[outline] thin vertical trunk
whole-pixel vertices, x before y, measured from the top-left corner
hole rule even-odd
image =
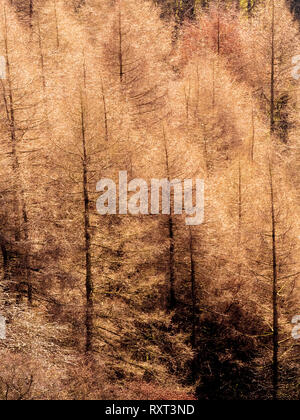
[[[81,126],[82,148],[83,153],[82,168],[82,181],[83,191],[84,213],[84,231],[85,253],[85,276],[86,298],[86,314],[85,318],[86,338],[86,342],[85,349],[86,353],[90,353],[93,349],[94,310],[93,293],[94,291],[92,275],[91,250],[90,223],[89,195],[88,188],[88,160],[86,142],[86,135],[85,118],[83,100],[81,95]]]
[[[217,19],[217,71],[219,68],[219,58],[221,46],[220,21],[220,0],[218,0],[217,9],[217,14],[218,12]],[[215,96],[216,87],[215,89],[216,81],[216,69],[215,60],[213,57],[213,87],[212,98],[212,102],[213,112],[215,108]]]
[[[204,128],[204,134],[203,132],[204,137],[203,139],[204,155],[206,169],[206,174],[208,179],[209,177],[209,166],[208,159],[207,142],[206,131]]]
[[[3,95],[6,107],[7,119],[9,124],[10,132],[11,144],[12,166],[13,172],[15,176],[18,169],[19,165],[17,153],[16,148],[16,141],[17,143],[16,134],[15,113],[14,104],[13,93],[11,77],[11,72],[8,42],[7,23],[5,5],[4,7],[4,38],[5,50],[6,70],[7,76],[6,78],[8,86],[8,98],[6,98],[5,86],[2,83],[3,89]],[[14,196],[13,203],[15,222],[14,230],[15,242],[19,242],[21,238],[20,237],[20,205],[19,201],[17,181],[14,180],[13,190]]]
[[[30,26],[31,30],[33,26],[33,19],[34,9],[33,0],[29,0],[29,15],[30,23],[29,21]]]
[[[196,293],[196,277],[195,266],[194,249],[192,229],[193,228],[189,227],[189,237],[190,241],[189,245],[190,257],[190,271],[191,287],[192,309],[192,323],[191,338],[191,342],[192,348],[196,348]]]
[[[218,8],[217,25],[217,53],[219,56],[220,52],[220,4],[219,0],[218,1]]]
[[[11,73],[11,69],[9,51],[8,42],[7,21],[5,7],[4,8],[4,35],[5,53],[7,73],[8,95],[7,99],[4,84],[3,85],[3,95],[6,107],[6,114],[10,129],[11,146],[12,166],[14,177],[14,183],[13,188],[14,194],[13,205],[15,217],[15,231],[14,229],[15,242],[21,242],[22,236],[25,242],[24,257],[25,283],[28,291],[27,294],[28,301],[31,306],[32,302],[32,287],[30,277],[28,243],[29,236],[28,231],[28,218],[25,197],[25,193],[22,187],[19,186],[22,182],[21,170],[17,150],[17,129],[15,117],[15,110],[13,92]]]
[[[44,110],[45,114],[45,118],[47,125],[47,129],[50,136],[50,131],[49,117],[48,110],[48,99],[46,93],[46,80],[45,65],[45,61],[43,47],[42,36],[41,32],[39,16],[38,12],[36,12],[36,16],[38,33],[38,40],[40,59],[41,74],[41,78],[43,93]]]
[[[45,94],[46,87],[45,70],[44,58],[42,42],[41,32],[39,16],[37,13],[37,18],[38,36],[38,40],[40,56],[41,74],[43,90],[44,94]]]
[[[205,162],[206,170],[206,176],[209,177],[208,157],[207,142],[206,132],[205,123],[201,121],[198,114],[199,113],[199,109],[200,89],[199,70],[198,63],[197,66],[196,74],[197,78],[197,82],[196,97],[197,97],[195,111],[195,118],[197,119],[200,129],[200,123],[201,125],[203,137],[203,154]],[[213,107],[214,105],[214,98],[213,100]]]
[[[130,179],[133,179],[133,162],[132,155],[130,152],[129,157],[129,173]]]
[[[254,105],[252,101],[251,123],[252,125],[252,133],[251,142],[250,157],[252,164],[254,161],[254,156],[255,138],[255,122],[254,109]]]
[[[87,81],[87,75],[86,68],[85,53],[83,49],[83,63],[82,68],[83,74],[82,72],[83,79],[83,83],[85,91],[86,93]]]
[[[106,100],[104,90],[103,82],[101,79],[101,83],[102,99],[103,104],[104,120],[105,136],[105,140],[107,141],[109,140],[108,123],[108,115],[107,111]]]
[[[241,243],[242,223],[242,178],[241,163],[239,159],[238,176],[238,240],[237,238],[238,244],[238,250],[240,251],[241,247]],[[237,292],[239,291],[241,284],[241,277],[242,271],[241,256],[240,252],[239,251],[238,259],[238,281]]]
[[[23,228],[25,244],[24,257],[25,280],[25,281],[27,288],[27,297],[29,305],[32,306],[33,300],[33,290],[30,273],[30,264],[29,243],[28,221],[28,219],[25,199],[24,196],[24,192],[25,191],[21,190],[22,200],[22,206],[23,224]]]
[[[175,270],[174,266],[175,258],[174,235],[174,226],[172,214],[172,209],[168,218],[168,228],[169,250],[169,293],[167,305],[167,309],[171,311],[176,307],[175,286]],[[165,160],[167,177],[170,182],[169,158],[167,146],[166,141],[165,132],[162,134],[164,135],[165,155]]]
[[[57,15],[56,0],[54,0],[54,14],[55,22],[56,38],[56,43],[58,49],[60,45],[59,35],[58,20]]]
[[[208,146],[206,128],[204,121],[203,123],[199,118],[199,122],[201,125],[202,132],[203,138],[203,155],[205,163],[206,173],[206,177],[209,178],[209,171],[208,152]]]
[[[278,359],[279,345],[278,305],[278,291],[277,268],[277,260],[276,237],[276,227],[275,212],[274,195],[273,178],[272,169],[270,163],[270,189],[271,209],[272,231],[272,267],[273,289],[272,301],[273,307],[273,363],[272,367],[273,375],[273,399],[278,400],[279,382],[279,363]]]
[[[247,7],[248,17],[251,17],[252,9],[252,0],[247,0]]]
[[[274,92],[275,86],[275,9],[274,0],[272,0],[271,7],[272,7],[271,28],[271,68],[270,89],[270,133],[274,132],[275,126],[275,119],[274,121],[275,113],[275,90]]]
[[[214,112],[215,106],[215,61],[213,58],[213,75],[212,73],[213,78],[212,83],[212,108]]]
[[[169,295],[168,309],[171,310],[175,309],[176,303],[175,293],[174,286],[175,281],[174,262],[174,239],[173,220],[171,214],[168,219],[169,242],[169,280],[170,284]]]
[[[174,36],[174,41],[177,41],[178,39],[181,22],[180,4],[180,0],[176,0],[175,7],[175,19]]]
[[[189,11],[189,15],[191,19],[195,19],[196,17],[197,1],[198,0],[193,0],[192,3],[192,4]]]
[[[220,52],[220,18],[218,13],[217,31],[217,53],[219,56]]]
[[[188,91],[187,93],[185,88],[184,86],[184,91],[186,107],[186,116],[187,124],[189,120],[190,104],[190,82],[189,80]]]
[[[242,213],[242,180],[241,163],[239,159],[238,178],[238,225],[239,237],[239,241],[240,243],[241,235],[241,231]]]
[[[195,112],[195,116],[198,120],[199,117],[198,114],[199,110],[199,106],[200,92],[200,84],[199,71],[199,67],[197,62],[196,75],[197,84],[196,93],[196,101]]]
[[[120,82],[122,83],[123,81],[124,72],[123,67],[123,44],[122,29],[122,25],[121,6],[119,2],[119,25],[118,29],[119,33],[119,71]]]

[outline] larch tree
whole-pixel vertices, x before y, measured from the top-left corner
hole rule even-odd
[[[111,75],[111,79],[114,83],[119,85],[124,94],[135,106],[133,117],[138,124],[145,127],[159,123],[167,112],[165,108],[166,102],[165,82],[168,69],[165,62],[170,52],[170,43],[166,42],[169,32],[159,19],[158,12],[149,2],[137,5],[135,1],[129,0],[119,0],[114,2],[114,9],[109,13],[106,31],[107,35],[103,44],[103,56]]]
[[[291,216],[294,206],[294,193],[292,185],[284,182],[282,175],[285,170],[283,163],[279,158],[271,157],[269,161],[261,162],[252,175],[254,183],[251,189],[251,195],[261,189],[261,198],[256,206],[258,210],[258,219],[255,226],[249,223],[250,234],[252,239],[247,244],[246,258],[250,279],[252,278],[253,284],[248,282],[250,293],[256,295],[261,306],[258,312],[266,326],[261,331],[258,335],[265,341],[266,351],[262,356],[265,367],[265,381],[269,381],[270,394],[274,400],[280,399],[287,380],[286,375],[290,374],[292,379],[294,373],[290,357],[293,353],[294,344],[289,331],[289,323],[296,308],[296,286],[299,275],[297,260],[298,251],[297,240],[295,236],[295,223]],[[250,220],[252,212],[249,207],[246,219]],[[260,172],[260,181],[257,180]]]
[[[37,109],[40,101],[39,96],[33,93],[35,88],[35,77],[36,71],[33,64],[35,60],[33,55],[29,60],[30,55],[26,47],[27,34],[19,28],[21,36],[16,34],[14,27],[18,25],[13,14],[6,3],[2,8],[2,41],[4,46],[6,66],[6,79],[1,81],[3,118],[1,123],[6,132],[5,137],[9,145],[7,152],[11,159],[11,174],[13,181],[13,192],[12,203],[14,219],[14,242],[22,248],[23,261],[20,265],[22,281],[20,280],[20,290],[26,289],[29,302],[32,303],[32,294],[30,252],[30,231],[31,227],[30,214],[32,210],[32,199],[29,192],[32,179],[28,170],[31,155],[39,149],[39,141],[43,123],[42,118]],[[31,142],[36,138],[35,148]],[[26,46],[21,45],[22,39]],[[21,43],[16,39],[21,37]],[[16,50],[15,45],[20,45]],[[24,271],[22,275],[22,266]]]
[[[292,57],[297,53],[297,29],[290,13],[284,1],[275,2],[271,0],[263,3],[257,10],[251,24],[250,31],[248,39],[244,38],[245,47],[250,52],[249,56],[250,60],[247,66],[248,75],[247,80],[254,82],[255,86],[254,95],[259,98],[269,120],[270,131],[280,137],[282,141],[286,143],[288,141],[289,133],[295,122],[294,109],[295,95],[291,73],[292,67]]]

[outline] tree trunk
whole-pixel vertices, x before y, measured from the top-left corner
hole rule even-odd
[[[92,275],[91,250],[90,223],[89,197],[88,186],[88,161],[86,145],[86,135],[85,120],[83,100],[81,96],[81,124],[82,146],[83,155],[82,170],[82,176],[84,211],[84,230],[85,252],[85,276],[86,298],[86,315],[85,319],[86,337],[86,342],[85,349],[86,353],[90,353],[93,349],[93,332],[94,310],[93,293],[94,291]]]
[[[242,225],[242,204],[243,206],[242,197],[242,178],[241,163],[239,159],[238,178],[238,249],[240,252],[241,246]],[[242,266],[241,261],[241,255],[239,252],[238,261],[238,284],[237,291],[239,290],[241,283]]]
[[[29,240],[28,227],[28,221],[27,208],[25,198],[25,193],[22,187],[20,188],[21,179],[22,181],[21,171],[17,149],[17,127],[15,117],[15,109],[13,91],[8,42],[7,23],[6,14],[4,8],[4,16],[5,32],[4,36],[5,50],[5,54],[7,70],[8,96],[8,100],[7,102],[5,88],[3,94],[6,107],[6,115],[10,130],[11,146],[12,166],[14,177],[14,183],[13,187],[14,195],[13,203],[15,222],[14,237],[15,235],[15,242],[21,242],[23,232],[24,246],[24,266],[26,283],[28,292],[27,295],[29,304],[32,304],[32,287],[30,278],[29,263],[28,238]]]
[[[220,37],[220,10],[219,1],[218,4],[218,9],[217,26],[217,53],[219,56],[220,52],[220,40],[221,42]]]
[[[270,165],[270,189],[271,209],[272,231],[272,267],[273,289],[272,303],[273,305],[273,363],[272,367],[273,375],[273,399],[276,400],[278,399],[278,395],[279,367],[278,361],[279,341],[278,312],[278,293],[277,270],[277,262],[276,239],[276,227],[275,212],[274,197],[273,178],[271,164]]]
[[[273,133],[275,128],[275,122],[274,118],[275,108],[275,90],[274,92],[275,86],[275,11],[274,0],[272,0],[272,10],[271,37],[271,69],[270,90],[270,132]]]
[[[121,6],[119,2],[119,25],[118,30],[119,34],[119,73],[120,81],[122,84],[123,80],[124,73],[123,68],[123,44],[122,29],[122,25]]]
[[[42,42],[41,31],[40,26],[39,15],[37,15],[37,20],[38,34],[38,38],[40,57],[41,71],[42,83],[44,95],[45,95],[46,85],[45,73],[44,56]]]
[[[167,305],[167,309],[170,311],[176,307],[175,286],[175,277],[174,260],[175,262],[174,254],[175,250],[174,243],[174,231],[172,213],[172,208],[170,212],[171,213],[168,217],[168,229],[169,251],[169,293]],[[165,133],[163,133],[164,137],[165,147],[165,160],[167,177],[170,182],[169,158],[167,146],[166,141]]]
[[[103,106],[104,120],[105,136],[105,140],[107,141],[109,140],[108,125],[108,117],[107,110],[106,101],[103,84],[103,81],[101,81],[102,98]]]
[[[33,17],[34,9],[33,0],[29,0],[29,15],[30,23],[29,21],[30,27],[31,29],[33,25]]]
[[[254,106],[252,102],[251,120],[252,128],[251,146],[250,153],[250,157],[252,164],[254,161],[254,156],[255,138],[255,121],[254,110]]]
[[[175,282],[174,261],[174,239],[173,224],[173,220],[171,214],[168,219],[169,242],[169,293],[168,306],[168,310],[172,310],[175,308],[176,304],[175,292],[174,287]]]
[[[191,339],[191,343],[193,350],[196,346],[196,305],[197,301],[196,292],[196,281],[195,264],[194,253],[193,240],[193,236],[191,227],[189,227],[190,245],[189,243],[190,249],[189,248],[190,254],[190,267],[191,273],[190,271],[191,287],[192,309],[192,324]]]
[[[248,15],[250,18],[252,11],[252,0],[247,0],[247,9]]]
[[[56,37],[56,43],[58,49],[60,45],[59,35],[58,20],[57,15],[56,0],[54,0],[54,13],[55,21]]]

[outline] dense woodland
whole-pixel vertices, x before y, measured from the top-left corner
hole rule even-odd
[[[0,341],[0,400],[53,399],[202,399],[215,400],[299,399],[299,340],[292,339],[292,318],[299,313],[300,232],[299,223],[300,152],[299,147],[300,80],[292,76],[293,57],[300,54],[299,23],[296,18],[298,4],[279,0],[0,0],[0,54],[6,59],[6,78],[0,81],[0,198],[1,202],[0,313],[7,321],[7,339]],[[171,178],[197,178],[205,180],[205,221],[200,226],[186,226],[183,215],[98,215],[96,183],[103,178],[118,180],[118,172],[125,170],[131,179]]]

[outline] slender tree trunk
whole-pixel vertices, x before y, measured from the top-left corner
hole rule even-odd
[[[190,105],[190,81],[189,79],[188,92],[186,92],[185,86],[184,89],[185,100],[186,108],[186,115],[187,125],[189,121]]]
[[[33,0],[29,0],[29,15],[30,23],[29,21],[30,26],[31,30],[33,26],[33,21],[34,7]]]
[[[215,89],[216,91],[215,86],[215,76],[216,78],[215,73],[216,73],[215,68],[215,61],[213,57],[213,61],[212,76],[212,108],[214,112],[215,106]]]
[[[275,9],[274,0],[272,0],[272,4],[271,5],[272,9],[271,14],[272,12],[271,23],[271,68],[270,89],[270,132],[273,133],[275,128],[275,90],[274,92],[275,86]]]
[[[195,114],[195,118],[198,119],[199,119],[199,114],[198,116],[199,111],[199,107],[200,93],[200,85],[199,70],[199,66],[197,62],[196,73],[197,86],[196,91],[196,98]]]
[[[242,178],[241,163],[239,159],[238,176],[238,223],[239,239],[239,243],[241,239],[241,231],[242,213]]]
[[[196,278],[195,265],[193,236],[191,227],[189,227],[189,237],[190,241],[189,245],[190,257],[190,271],[191,287],[192,309],[192,321],[191,342],[192,348],[196,348],[196,305],[197,301],[196,292]]]
[[[42,36],[41,32],[39,16],[38,12],[36,12],[37,22],[38,36],[38,40],[40,59],[41,74],[41,78],[43,93],[43,97],[44,107],[45,117],[47,125],[48,135],[51,136],[50,129],[49,117],[48,108],[48,98],[46,94],[46,86],[47,88],[46,82],[45,61],[43,47]]]
[[[4,33],[5,52],[7,80],[8,88],[8,98],[6,98],[6,94],[5,89],[3,84],[3,95],[6,107],[7,119],[9,124],[10,130],[11,145],[12,167],[15,176],[19,166],[17,153],[16,148],[16,135],[15,112],[14,105],[12,84],[11,77],[10,61],[8,43],[7,23],[6,16],[5,5],[4,7],[4,17],[5,23],[4,27],[5,35]],[[19,197],[17,191],[18,191],[17,180],[14,180],[13,186],[13,190],[14,196],[13,203],[15,222],[14,230],[15,242],[20,242],[20,209]]]
[[[180,4],[180,0],[176,0],[175,5],[175,19],[174,36],[174,41],[177,41],[178,39],[181,22]]]
[[[59,33],[58,22],[57,13],[56,0],[54,0],[54,14],[55,22],[56,38],[56,43],[58,49],[60,45]]]
[[[25,198],[24,197],[24,192],[25,191],[21,190],[22,198],[22,204],[23,224],[24,238],[25,242],[24,259],[25,278],[25,282],[27,287],[27,296],[29,305],[32,306],[33,302],[33,289],[31,280],[30,265],[29,241],[28,220]]]
[[[251,149],[250,150],[250,157],[252,164],[254,161],[254,156],[255,138],[255,121],[254,110],[254,106],[252,102],[251,122],[252,126]]]
[[[168,228],[169,250],[169,293],[167,305],[167,309],[171,311],[176,307],[175,286],[175,271],[174,264],[175,260],[174,231],[174,227],[172,213],[172,209],[168,218]],[[165,160],[167,177],[170,182],[169,158],[167,146],[166,141],[165,132],[162,134],[164,135],[165,155]]]
[[[9,53],[8,40],[7,23],[5,7],[4,8],[4,32],[5,53],[7,72],[8,94],[8,100],[6,96],[5,88],[4,87],[3,95],[6,107],[6,112],[7,118],[10,128],[11,147],[12,165],[14,180],[13,188],[14,194],[13,205],[15,217],[15,230],[14,234],[16,243],[20,242],[23,236],[25,242],[24,251],[24,259],[25,283],[28,291],[27,294],[29,304],[32,305],[32,287],[30,278],[28,241],[29,237],[28,230],[28,218],[25,197],[25,193],[22,187],[19,186],[22,182],[21,170],[17,150],[17,129],[15,117],[15,109],[12,84],[10,58]]]
[[[278,400],[279,382],[279,364],[278,360],[279,344],[279,337],[278,314],[278,292],[277,269],[277,261],[276,238],[276,227],[275,212],[274,195],[273,178],[272,169],[270,163],[270,189],[271,209],[272,231],[272,266],[273,288],[273,294],[272,298],[273,308],[273,363],[272,367],[273,375],[273,399]]]
[[[39,16],[37,13],[37,18],[38,36],[38,40],[40,56],[41,74],[43,91],[45,95],[46,86],[45,71],[45,69],[44,56],[42,42],[41,30],[40,25]]]
[[[209,178],[209,170],[208,155],[207,144],[207,140],[206,131],[204,127],[203,136],[203,150],[205,162],[206,172],[207,178]]]
[[[105,136],[105,140],[107,141],[109,140],[108,123],[108,115],[107,111],[106,100],[104,90],[103,82],[101,79],[101,88],[102,94],[103,110],[104,120]]]
[[[248,17],[251,17],[252,9],[252,0],[247,0],[247,7]]]
[[[219,0],[218,1],[218,8],[217,25],[217,53],[219,56],[220,52],[220,4]]]
[[[242,178],[241,163],[239,159],[238,176],[238,249],[240,252],[241,244],[242,224],[242,204],[243,206],[242,199]],[[241,255],[239,251],[238,260],[238,281],[237,294],[239,290],[241,285],[241,276],[242,272]]]
[[[85,118],[83,100],[81,95],[81,125],[82,147],[83,154],[82,169],[83,203],[84,201],[84,230],[85,252],[85,276],[86,298],[86,315],[85,319],[86,337],[86,344],[85,349],[86,353],[90,353],[93,349],[94,309],[93,295],[94,291],[92,275],[91,250],[90,223],[89,195],[88,188],[88,160],[86,142],[86,135]]]
[[[170,285],[169,289],[169,293],[168,310],[172,310],[174,309],[176,305],[175,290],[174,291],[175,283],[174,261],[174,241],[173,220],[171,214],[168,219],[169,244],[169,285]]]
[[[191,19],[195,19],[196,15],[196,11],[197,5],[198,0],[192,0],[192,4],[189,11],[189,15]]]
[[[120,81],[122,84],[123,80],[124,73],[123,66],[123,44],[122,29],[122,25],[121,6],[119,2],[119,25],[118,30],[119,34],[119,73]]]

